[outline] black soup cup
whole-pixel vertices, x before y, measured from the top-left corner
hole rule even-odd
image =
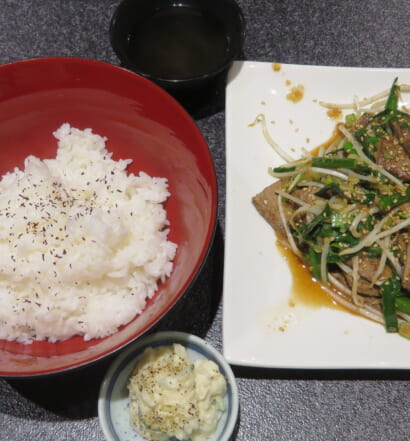
[[[151,80],[171,94],[193,114],[208,113],[223,105],[224,91],[226,75],[233,61],[240,58],[244,39],[244,17],[237,3],[233,0],[123,0],[116,9],[110,24],[110,34],[111,44],[122,66]]]

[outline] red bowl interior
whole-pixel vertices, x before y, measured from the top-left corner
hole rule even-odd
[[[65,121],[80,129],[92,128],[94,132],[107,137],[107,149],[113,152],[113,159],[134,159],[128,171],[136,173],[142,170],[153,176],[167,177],[171,194],[166,204],[167,214],[171,224],[169,239],[177,243],[178,249],[171,277],[164,283],[142,313],[112,336],[86,342],[79,336],[58,343],[36,342],[27,345],[0,340],[0,376],[31,376],[63,371],[87,364],[114,352],[140,336],[166,314],[187,289],[199,271],[210,247],[215,229],[217,202],[217,188],[214,166],[210,152],[197,126],[180,105],[161,89],[144,78],[119,67],[93,60],[57,57],[23,61],[0,66],[0,175],[22,165],[26,156],[33,154],[41,158],[55,157],[57,143],[52,133]]]

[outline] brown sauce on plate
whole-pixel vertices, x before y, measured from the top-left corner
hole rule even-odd
[[[308,267],[288,248],[278,244],[278,248],[282,255],[285,259],[291,271],[293,283],[289,301],[290,306],[295,306],[299,305],[316,308],[325,307],[347,311],[344,307],[335,302],[329,295],[319,282],[314,279]]]

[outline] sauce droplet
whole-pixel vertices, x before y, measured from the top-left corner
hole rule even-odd
[[[294,103],[298,103],[299,102],[303,99],[304,95],[304,86],[302,85],[298,85],[293,87],[292,87],[290,91],[287,95],[286,98],[290,101]]]
[[[328,117],[332,119],[333,120],[337,121],[342,119],[342,114],[343,116],[342,110],[337,108],[332,108],[331,110],[330,108],[327,112]]]
[[[279,63],[272,63],[272,70],[275,72],[280,72],[281,70],[281,64]]]

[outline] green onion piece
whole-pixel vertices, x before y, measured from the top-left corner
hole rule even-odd
[[[361,186],[357,186],[355,191],[351,196],[351,200],[355,202],[359,202],[366,205],[373,205],[377,194]]]
[[[384,132],[388,129],[386,126],[392,120],[396,121],[400,120],[403,125],[404,123],[403,129],[407,124],[403,120],[409,118],[409,114],[398,109],[392,110],[385,109],[373,116],[372,120],[378,123],[374,128],[378,134],[382,136]]]
[[[319,235],[321,237],[331,238],[333,239],[338,232],[330,225],[325,223],[321,225]]]
[[[274,173],[281,173],[292,172],[296,170],[296,167],[294,166],[292,167],[277,167],[272,169]]]
[[[391,121],[397,120],[399,117],[398,111],[396,110],[383,110],[378,116],[379,124],[384,127]]]
[[[327,204],[319,215],[314,216],[311,222],[302,226],[298,231],[299,237],[302,242],[307,241],[312,235],[313,237],[314,230],[330,218],[331,210]]]
[[[330,250],[334,255],[334,261],[336,262],[345,261],[354,256],[358,254],[359,253],[353,253],[340,256],[340,252],[344,250],[349,247],[349,248],[354,246],[358,244],[359,242],[360,241],[352,236],[347,240],[343,240],[337,241],[337,237],[330,245]],[[330,262],[329,258],[328,259]]]
[[[330,249],[329,248],[329,252],[327,258],[327,262],[328,264],[341,262],[343,260],[339,255],[335,253]]]
[[[398,107],[400,88],[396,83],[397,83],[398,78],[396,77],[392,84],[388,98],[386,102],[385,109],[388,110],[396,110]]]
[[[313,276],[316,280],[321,280],[321,254],[314,251],[313,247],[309,247],[307,253],[304,254],[304,259],[307,261],[310,266],[311,272]]]
[[[351,154],[357,154],[357,152],[354,148],[352,143],[349,141],[345,141],[343,145],[343,149],[346,153]]]
[[[380,247],[376,246],[372,247],[369,247],[365,248],[366,253],[369,258],[380,258],[382,254],[382,251]]]
[[[377,203],[378,207],[383,211],[387,211],[402,204],[406,202],[410,202],[410,187],[407,187],[405,194],[405,195],[398,193],[380,197]]]
[[[378,141],[379,141],[379,137],[369,135],[368,130],[367,128],[363,128],[355,131],[354,135],[356,139],[363,147],[363,151],[370,159],[374,161],[375,160],[374,153],[376,149],[375,147]]]
[[[360,232],[364,231],[367,232],[371,231],[374,227],[374,221],[375,221],[374,217],[369,215],[366,219],[362,220],[357,227],[357,230]],[[379,249],[379,247],[376,248]]]
[[[385,280],[381,286],[382,303],[383,309],[383,314],[385,322],[385,327],[387,332],[398,332],[398,321],[396,311],[396,297],[401,294],[401,287],[399,279],[396,277],[392,277]]]
[[[347,125],[352,124],[356,122],[357,118],[356,114],[352,113],[353,114],[347,114],[345,117],[345,121]]]
[[[410,297],[400,296],[401,297],[397,297],[395,301],[397,309],[398,309],[402,312],[410,315]]]
[[[354,158],[336,158],[316,157],[312,157],[312,166],[317,167],[335,169],[340,168],[353,169],[357,169],[360,164],[358,160]]]
[[[335,194],[341,197],[344,197],[344,193],[340,186],[335,183],[331,183],[324,186],[314,194],[317,196],[322,197],[328,197],[334,194]]]
[[[341,250],[352,247],[358,244],[360,240],[352,235],[349,231],[345,231],[347,232],[341,232],[336,236],[335,236],[334,240],[331,245],[335,250]]]
[[[334,228],[343,228],[347,226],[346,223],[346,218],[343,214],[339,213],[332,213],[330,217],[331,222],[331,226]]]

